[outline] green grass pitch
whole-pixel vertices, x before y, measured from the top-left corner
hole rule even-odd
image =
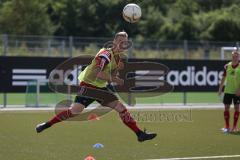
[[[159,118],[152,119],[138,119],[140,128],[146,128],[151,131],[155,131],[158,135],[155,140],[140,143],[136,140],[136,136],[121,122],[117,114],[113,111],[103,117],[97,121],[67,121],[56,125],[40,134],[35,133],[35,125],[52,117],[54,113],[45,111],[0,112],[0,159],[15,160],[65,160],[83,160],[86,156],[90,155],[94,156],[97,160],[133,160],[157,158],[189,157],[202,156],[235,155],[240,153],[239,146],[240,139],[240,134],[223,134],[220,130],[224,123],[222,110],[218,109],[205,110],[196,109],[192,110],[158,110],[152,113]],[[134,116],[139,115],[146,115],[150,113],[146,111],[131,111]],[[95,143],[100,143],[104,144],[104,148],[96,149],[92,147]],[[181,118],[169,118],[170,115],[186,115]],[[161,118],[157,114],[164,114],[168,116]],[[152,122],[142,122],[148,120]]]
[[[146,104],[152,104],[173,103],[183,103],[183,98],[184,94],[179,92],[170,92],[172,93],[167,93],[163,95],[151,97],[147,97],[147,95],[145,92],[146,97],[139,98],[137,99],[137,103]],[[187,94],[186,92],[186,102],[189,103],[218,103],[220,102],[216,92],[191,92],[193,93],[188,92]],[[8,93],[7,96],[7,104],[12,105],[25,105],[26,103],[35,104],[36,100],[36,94],[34,93],[27,93],[29,94],[21,93]],[[40,104],[55,104],[63,99],[67,99],[67,95],[62,94],[48,93],[41,93],[40,96]],[[0,94],[0,105],[3,104],[3,94]],[[74,98],[74,95],[71,96]]]

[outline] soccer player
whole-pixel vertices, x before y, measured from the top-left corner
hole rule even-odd
[[[227,132],[232,131],[230,132],[235,132],[239,131],[237,127],[237,124],[239,116],[239,109],[240,97],[239,91],[240,85],[240,77],[239,52],[235,51],[233,51],[232,54],[232,58],[231,62],[227,63],[224,67],[224,73],[219,87],[219,91],[218,93],[220,97],[225,82],[224,94],[223,101],[225,108],[224,112],[225,126],[222,130],[224,131],[222,132]],[[230,118],[230,106],[232,103],[233,101],[235,111],[234,114],[233,121],[233,127],[230,131],[230,126],[229,122]]]
[[[75,102],[71,104],[70,108],[57,114],[57,115],[50,120],[44,123],[37,125],[36,129],[37,133],[39,133],[57,123],[72,117],[79,115],[86,107],[96,100],[98,102],[103,106],[106,106],[112,108],[118,112],[120,117],[125,125],[129,127],[137,136],[138,141],[141,142],[146,140],[150,140],[156,137],[157,133],[148,133],[140,129],[125,106],[120,102],[116,96],[107,90],[106,86],[108,82],[114,82],[118,85],[124,85],[124,80],[119,78],[116,73],[116,70],[122,69],[124,66],[121,60],[120,54],[126,50],[123,46],[128,40],[128,36],[126,32],[118,32],[115,36],[112,48],[102,48],[96,55],[92,60],[91,64],[86,67],[83,72],[80,73],[79,77],[80,83],[80,87],[79,92],[75,98]]]

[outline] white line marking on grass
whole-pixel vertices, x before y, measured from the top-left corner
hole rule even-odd
[[[148,160],[187,160],[202,159],[214,159],[223,158],[221,159],[226,158],[233,158],[240,157],[240,155],[224,155],[220,156],[212,156],[198,157],[190,157],[176,158],[168,158],[154,159],[145,159]]]

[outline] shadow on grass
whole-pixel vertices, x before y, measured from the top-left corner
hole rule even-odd
[[[240,136],[240,132],[231,132],[228,134]]]

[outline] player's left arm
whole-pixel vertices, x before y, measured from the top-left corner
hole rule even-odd
[[[236,96],[239,96],[240,98],[240,75],[238,75],[236,79],[236,83],[238,87],[237,91],[236,92]]]
[[[240,79],[236,79],[236,82],[235,82],[237,86],[238,90],[237,88],[235,95],[236,93],[236,96],[240,96],[240,81],[239,83]]]
[[[239,88],[236,92],[236,96],[239,96],[240,98],[240,90]]]
[[[235,72],[237,73],[236,78],[236,82],[235,82],[237,87],[236,96],[240,96],[240,71]]]

